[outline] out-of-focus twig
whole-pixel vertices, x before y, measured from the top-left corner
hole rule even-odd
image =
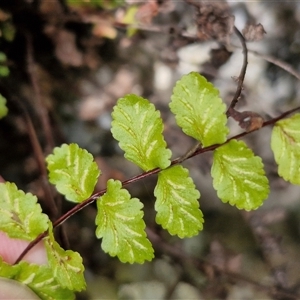
[[[278,255],[284,256],[284,251],[281,245],[281,238],[273,234],[265,225],[262,217],[262,213],[252,212],[243,212],[242,210],[241,214],[245,221],[248,225],[260,249],[260,253],[262,258],[272,274],[273,279],[277,287],[283,290],[288,289],[288,282],[287,275],[285,271],[285,265],[275,265],[272,257],[275,253],[277,258]]]
[[[44,132],[45,136],[46,144],[45,149],[45,153],[43,153],[42,149],[38,140],[32,123],[27,111],[23,108],[25,112],[25,116],[29,131],[29,134],[36,158],[38,162],[39,169],[41,174],[42,185],[44,192],[47,206],[52,213],[51,217],[55,219],[60,214],[62,205],[61,196],[57,197],[55,202],[55,200],[49,184],[44,154],[46,153],[47,154],[51,152],[55,145],[51,127],[47,108],[44,103],[42,99],[40,88],[37,77],[36,70],[36,64],[34,58],[33,42],[30,33],[26,32],[25,33],[27,45],[27,69],[30,79],[34,93],[35,105],[36,103],[35,110],[38,116]],[[64,245],[68,245],[68,239],[62,227],[60,230],[60,236],[62,241]]]
[[[51,218],[57,218],[59,212],[58,211],[57,206],[54,200],[52,191],[49,184],[47,172],[44,155],[35,130],[30,117],[24,105],[19,100],[18,103],[24,117],[26,123],[31,144],[34,152],[34,156],[36,160],[41,174],[40,176],[45,197],[45,204],[49,210],[52,214]]]
[[[299,80],[300,80],[300,73],[295,70],[291,65],[281,60],[270,55],[265,54],[252,50],[248,49],[249,52],[271,63],[279,67],[292,75]]]
[[[44,104],[42,100],[40,88],[39,86],[35,69],[36,68],[34,59],[34,55],[31,35],[28,33],[26,33],[27,48],[27,69],[30,79],[34,93],[35,104],[36,104],[35,110],[38,116],[44,132],[46,140],[46,153],[50,153],[54,147],[54,140],[52,134],[49,117],[47,109]]]
[[[180,249],[164,241],[161,237],[147,227],[147,235],[153,244],[155,248],[160,250],[169,255],[175,259],[181,261],[184,265],[186,262],[190,262],[198,268],[201,272],[205,272],[207,266],[208,266],[218,273],[228,277],[235,281],[242,281],[252,285],[261,290],[266,292],[275,299],[280,299],[295,300],[299,299],[299,295],[281,289],[277,287],[264,285],[259,282],[255,281],[240,274],[234,273],[227,270],[219,267],[203,259],[197,258],[186,254],[183,249]]]
[[[243,85],[247,68],[248,62],[248,51],[245,39],[241,32],[234,26],[234,31],[241,43],[243,51],[243,62],[242,66],[238,79],[237,78],[238,84],[237,89],[235,94],[228,108],[226,113],[228,118],[230,115],[230,110],[232,110],[234,108],[238,101],[241,95],[243,89]]]
[[[241,70],[238,79],[237,78],[238,84],[237,89],[235,94],[228,108],[226,113],[227,117],[230,117],[231,112],[234,108],[238,101],[241,95],[243,89],[243,85],[247,68],[248,62],[248,51],[245,39],[241,32],[234,26],[234,31],[237,36],[240,40],[242,45],[243,51],[243,62]],[[183,161],[199,150],[201,148],[201,144],[198,142],[181,157],[179,158],[178,163],[182,162]]]

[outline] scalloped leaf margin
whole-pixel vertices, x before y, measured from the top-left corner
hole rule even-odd
[[[107,183],[107,192],[97,200],[97,216],[95,221],[97,226],[96,235],[98,238],[102,238],[102,248],[104,251],[112,256],[118,256],[121,262],[138,263],[144,263],[146,260],[151,261],[154,256],[154,251],[150,242],[146,237],[145,226],[146,226],[143,219],[143,204],[136,198],[131,198],[131,197],[127,190],[123,189],[120,181],[111,179]]]
[[[192,72],[183,76],[175,85],[169,106],[176,119],[178,126],[181,127],[184,133],[196,139],[205,147],[215,144],[220,144],[225,142],[229,131],[227,125],[226,107],[219,96],[219,91],[201,75],[195,72]]]
[[[163,122],[160,116],[160,112],[156,110],[153,104],[148,101],[148,100],[133,94],[129,94],[124,97],[119,99],[112,114],[113,119],[111,131],[114,137],[119,143],[120,148],[125,152],[125,157],[145,171],[149,171],[157,167],[163,169],[167,168],[170,164],[171,151],[166,148],[166,143],[162,134],[163,130]]]
[[[257,209],[269,195],[269,183],[264,170],[262,161],[260,157],[254,155],[252,151],[243,141],[231,140],[231,141],[218,148],[214,152],[211,172],[213,179],[213,185],[217,192],[218,196],[224,203],[228,202],[239,209],[244,209],[248,211]]]
[[[300,185],[300,113],[294,115],[289,118],[276,122],[272,132],[271,139],[271,148],[274,154],[275,161],[278,165],[278,174],[286,180],[294,184]]]
[[[33,291],[40,299],[45,300],[62,299],[66,299],[70,300],[75,299],[74,292],[67,289],[61,287],[57,282],[53,276],[52,271],[50,267],[46,265],[42,265],[30,264],[26,261],[22,261],[15,265],[10,265],[3,261],[0,256],[0,276],[9,279],[19,282]]]
[[[51,223],[49,223],[49,234],[45,240],[46,249],[49,265],[51,267],[54,277],[61,286],[62,287],[74,291],[81,291],[86,288],[86,284],[84,276],[84,267],[82,262],[82,258],[79,253],[71,250],[65,250],[55,241],[53,233],[53,228]]]
[[[86,150],[81,148],[76,144],[73,143],[68,145],[64,144],[60,147],[54,148],[54,153],[49,155],[46,159],[49,172],[49,181],[56,186],[57,190],[67,198],[70,201],[79,203],[90,197],[93,192],[99,176],[100,175],[100,171],[92,155]]]
[[[156,198],[155,209],[157,211],[156,222],[161,225],[165,229],[172,235],[177,235],[181,238],[196,236],[203,228],[203,215],[200,209],[198,200],[200,197],[200,192],[196,189],[193,181],[189,174],[188,170],[179,165],[162,171],[158,174],[158,182],[155,188],[154,193]]]
[[[14,183],[6,182],[4,183],[0,183],[0,230],[4,231],[9,237],[32,241],[40,234],[47,230],[49,217],[42,212],[41,206],[37,202],[37,197],[29,193],[24,193],[21,189],[20,191]]]

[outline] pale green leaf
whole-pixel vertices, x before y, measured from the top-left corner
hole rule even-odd
[[[52,270],[49,266],[45,265],[40,265],[30,264],[25,261],[19,263],[20,268],[19,273],[12,278],[26,285],[33,291],[43,300],[55,300],[59,299],[70,300],[75,299],[75,296],[73,292],[65,288],[61,287],[53,276]]]
[[[162,225],[163,228],[168,230],[171,235],[177,235],[181,238],[195,236],[203,229],[203,215],[200,209],[198,200],[200,197],[200,193],[195,187],[193,181],[189,175],[188,170],[179,165],[160,172],[158,176],[158,182],[154,192],[157,199],[155,203],[155,210],[157,211],[156,222]]]
[[[13,279],[18,273],[20,268],[19,264],[15,265],[11,265],[3,261],[2,257],[0,255],[0,277],[4,277],[9,279]]]
[[[227,121],[225,104],[222,101],[219,96],[219,91],[201,75],[195,72],[191,72],[191,73],[182,77],[175,85],[171,99],[170,108],[175,116],[177,124],[182,128],[183,132],[199,141],[205,147],[215,144],[220,144],[226,141],[229,130],[226,125]]]
[[[0,119],[6,116],[8,112],[8,109],[6,105],[6,100],[0,93]]]
[[[107,183],[107,192],[97,200],[97,205],[98,211],[96,219],[96,226],[97,224],[96,235],[98,238],[102,238],[102,249],[112,256],[118,256],[121,262],[138,263],[142,263],[146,260],[152,260],[154,251],[150,242],[146,237],[145,226],[143,219],[143,204],[136,198],[131,198],[127,190],[121,188],[122,186],[120,181],[110,179]]]
[[[269,192],[269,184],[263,168],[263,164],[261,158],[257,156],[251,151],[243,141],[231,140],[230,142],[218,148],[214,151],[213,162],[211,172],[213,179],[213,185],[217,192],[218,196],[224,203],[228,202],[232,205],[240,209],[253,210],[258,208],[268,196]]]
[[[115,139],[119,141],[120,148],[125,151],[125,157],[136,164],[141,168],[146,171],[159,167],[163,169],[170,165],[171,150],[166,149],[166,143],[162,135],[163,129],[163,123],[159,111],[155,110],[154,105],[144,98],[131,94],[119,99],[112,114],[113,119],[111,131]]]
[[[271,147],[274,154],[275,160],[278,165],[278,174],[286,180],[291,182],[291,183],[300,185],[300,114],[296,114],[291,117],[277,122],[274,127],[272,132],[271,141]]]
[[[77,144],[64,144],[60,147],[56,147],[54,150],[54,154],[49,155],[46,159],[48,166],[50,182],[56,186],[57,190],[69,200],[73,202],[81,202],[91,196],[94,190],[100,172],[97,165],[94,160],[92,155],[85,150],[80,148]]]
[[[63,299],[70,300],[75,298],[74,293],[71,291],[61,287],[54,278],[52,271],[47,265],[42,265],[30,264],[26,261],[22,261],[18,264],[14,265],[6,264],[0,256],[0,277],[4,277],[6,278],[15,280],[27,286],[37,295],[43,300],[50,300]]]
[[[61,287],[69,289],[75,291],[80,291],[85,289],[86,285],[84,277],[84,267],[82,263],[82,258],[79,253],[69,250],[64,250],[55,240],[53,234],[52,226],[49,226],[49,236],[45,239],[45,243],[49,265],[51,267],[54,277],[61,286]]]
[[[48,216],[42,213],[41,207],[37,202],[37,197],[29,193],[25,193],[17,188],[17,186],[13,183],[7,182],[5,183],[0,183],[0,230],[6,232],[9,237],[22,239],[24,240],[31,241],[48,228]]]

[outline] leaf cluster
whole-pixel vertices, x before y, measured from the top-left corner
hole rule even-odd
[[[195,139],[199,144],[198,152],[213,151],[211,173],[214,188],[221,201],[245,210],[253,210],[262,205],[269,195],[269,182],[265,174],[263,162],[245,143],[234,138],[228,138],[229,130],[227,123],[226,107],[219,95],[219,91],[200,74],[193,72],[182,77],[175,85],[171,99],[170,108],[174,115],[177,123],[184,133]],[[136,95],[131,94],[119,99],[112,112],[112,135],[119,143],[120,148],[124,151],[125,158],[138,166],[147,174],[158,173],[157,182],[154,192],[155,199],[156,223],[160,225],[172,235],[176,235],[182,238],[195,236],[203,229],[204,218],[199,205],[200,194],[187,169],[177,164],[180,160],[171,161],[172,152],[168,147],[163,135],[163,122],[159,112],[148,100]],[[75,144],[63,145],[47,158],[50,180],[70,201],[79,202],[84,200],[90,202],[96,200],[98,212],[96,218],[96,236],[102,239],[102,249],[112,256],[117,256],[122,262],[139,263],[153,259],[153,249],[146,235],[142,209],[143,205],[139,199],[131,197],[121,181],[110,179],[107,183],[107,189],[94,196],[92,194],[99,172],[90,154],[80,148]],[[274,127],[271,146],[279,166],[279,174],[293,183],[297,183],[299,179],[299,168],[295,159],[299,157],[299,131],[296,126],[300,114],[296,114],[292,118],[277,122]],[[282,171],[283,166],[290,172]]]
[[[26,194],[22,191],[17,189],[16,184],[7,182],[5,183],[0,183],[0,191],[1,195],[0,202],[0,211],[1,215],[0,230],[5,232],[11,238],[16,238],[29,241],[33,241],[41,234],[47,230],[49,235],[44,241],[48,258],[48,265],[40,265],[32,264],[22,261],[14,265],[10,265],[0,260],[0,276],[16,280],[27,285],[42,299],[73,299],[74,295],[73,291],[79,291],[85,288],[85,281],[83,275],[84,268],[82,263],[82,259],[78,253],[69,250],[64,251],[54,239],[52,225],[47,215],[43,213],[40,206],[37,202],[37,197],[29,193]]]
[[[245,210],[255,210],[267,199],[269,192],[269,183],[265,174],[263,162],[245,143],[234,138],[228,138],[226,107],[219,96],[219,91],[200,74],[193,72],[182,77],[175,85],[171,99],[170,107],[178,125],[185,134],[195,139],[199,145],[196,151],[184,158],[207,151],[213,151],[211,173],[214,188],[221,201]],[[156,218],[156,222],[171,234],[183,238],[195,236],[203,229],[204,218],[199,204],[200,194],[188,170],[180,165],[181,159],[171,161],[172,152],[168,147],[163,135],[163,122],[159,111],[147,100],[132,93],[118,100],[112,114],[112,134],[125,154],[125,158],[140,167],[144,172],[139,178],[146,174],[158,173],[156,186],[154,190]],[[95,220],[96,236],[102,239],[102,250],[112,256],[116,256],[124,263],[142,263],[153,259],[154,251],[146,233],[146,225],[143,219],[143,204],[139,199],[132,197],[124,187],[125,183],[109,178],[106,190],[93,195],[94,189],[101,172],[91,154],[76,144],[64,145],[55,149],[46,159],[49,173],[49,180],[66,199],[77,204],[78,210],[86,204],[96,201],[97,213]],[[10,278],[25,283],[43,299],[74,299],[73,291],[79,291],[85,288],[84,269],[80,255],[76,252],[63,249],[54,239],[53,226],[47,215],[43,214],[35,196],[19,190],[14,183],[0,183],[0,190],[0,230],[5,232],[12,238],[18,238],[31,242],[43,237],[48,258],[48,265],[39,266],[22,261],[12,266],[0,260],[0,276]],[[299,126],[300,114],[296,114],[291,117],[277,122],[272,133],[271,146],[276,161],[279,167],[279,175],[294,184],[300,184],[300,131]],[[0,114],[5,115],[5,101],[0,97]]]

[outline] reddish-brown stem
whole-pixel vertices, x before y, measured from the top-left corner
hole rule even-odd
[[[41,183],[44,191],[45,197],[45,203],[47,207],[52,213],[53,220],[58,217],[59,213],[57,207],[52,194],[50,185],[48,179],[47,171],[45,163],[45,158],[40,144],[33,124],[25,106],[22,101],[19,101],[19,99],[13,99],[13,100],[21,111],[24,118],[26,124],[31,146],[39,169],[41,174]]]
[[[104,189],[97,193],[96,193],[84,201],[74,207],[58,219],[53,223],[53,228],[57,227],[64,223],[68,219],[75,214],[96,200],[106,192],[106,189]],[[185,160],[200,154],[207,152],[212,151],[234,139],[239,139],[257,130],[255,130],[248,132],[243,132],[230,138],[222,144],[216,144],[203,148],[199,149],[187,157]],[[122,187],[138,181],[143,179],[147,177],[158,173],[163,170],[159,168],[155,168],[155,169],[145,172],[126,180],[122,182]],[[15,264],[21,261],[24,256],[40,241],[47,236],[48,232],[49,231],[45,231],[45,232],[41,234],[33,241],[32,241],[20,255],[15,262]],[[300,110],[300,106],[285,112],[279,116],[263,123],[262,128],[276,123],[277,121],[282,119],[288,115],[298,110]],[[175,165],[182,162],[181,157],[175,159],[171,162],[171,166]]]

